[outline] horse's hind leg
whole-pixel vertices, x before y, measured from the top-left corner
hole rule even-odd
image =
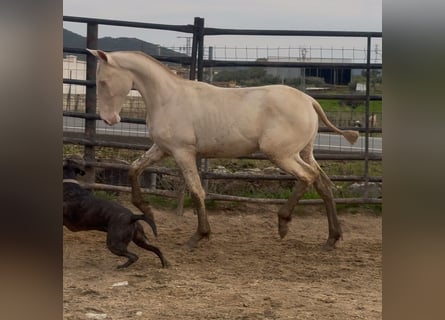
[[[144,213],[149,215],[154,222],[154,217],[148,202],[147,203],[143,200],[139,178],[145,168],[156,162],[160,160],[165,156],[164,152],[160,150],[156,144],[153,144],[151,148],[143,155],[132,163],[129,172],[129,177],[131,182],[132,190],[132,198],[131,196],[132,203]]]
[[[326,250],[331,250],[335,248],[335,243],[342,237],[342,232],[340,224],[337,217],[337,212],[332,190],[333,184],[332,182],[326,174],[321,168],[316,161],[313,156],[312,149],[312,143],[302,150],[301,155],[302,159],[313,166],[317,168],[320,174],[314,182],[314,186],[317,191],[323,200],[325,205],[328,221],[328,227],[329,233],[328,238],[323,248]]]
[[[286,203],[281,207],[278,213],[278,231],[281,238],[285,237],[288,231],[289,223],[292,219],[292,214],[293,210],[301,198],[308,189],[309,185],[308,182],[300,180],[296,182],[294,191],[293,192]]]
[[[287,201],[280,209],[278,213],[279,235],[282,238],[288,233],[288,224],[291,220],[292,216],[291,215],[300,198],[302,197],[309,187],[317,177],[318,173],[316,169],[302,160],[299,154],[292,157],[283,158],[279,159],[275,158],[273,160],[280,168],[299,179],[297,180],[295,189]]]
[[[342,237],[342,233],[341,226],[338,220],[337,215],[336,205],[334,199],[332,189],[332,183],[331,181],[324,171],[320,167],[320,175],[313,184],[315,188],[323,200],[325,205],[328,221],[329,235],[327,240],[323,248],[326,250],[330,250],[334,249],[337,241]]]

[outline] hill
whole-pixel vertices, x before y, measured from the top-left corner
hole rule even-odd
[[[136,38],[130,38],[124,37],[116,38],[108,37],[98,38],[98,48],[107,51],[125,50],[126,51],[142,51],[150,55],[175,56],[184,56],[184,54],[147,42],[141,40]],[[63,46],[69,48],[86,48],[86,38],[80,35],[66,29],[63,29]],[[77,55],[79,60],[85,60],[85,56],[81,54]]]

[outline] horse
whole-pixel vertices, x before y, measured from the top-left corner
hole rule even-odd
[[[318,118],[335,132],[344,136],[351,144],[355,143],[359,135],[358,131],[339,129],[332,124],[317,101],[298,89],[283,85],[274,85],[240,88],[220,88],[204,82],[182,79],[161,63],[145,53],[136,51],[120,51],[108,52],[86,49],[97,58],[96,86],[100,118],[110,126],[121,121],[119,114],[127,95],[131,89],[139,90],[146,107],[147,123],[153,143],[149,150],[131,164],[129,171],[132,203],[143,212],[153,216],[149,203],[143,200],[139,178],[144,169],[167,156],[173,157],[181,171],[192,198],[198,220],[197,230],[185,244],[191,249],[195,248],[202,239],[208,239],[211,233],[205,206],[205,192],[201,184],[196,162],[197,157],[206,158],[230,158],[244,156],[260,151],[273,163],[296,178],[295,189],[287,201],[278,211],[278,234],[283,239],[287,233],[292,211],[309,187],[313,185],[324,201],[328,222],[328,238],[323,246],[324,250],[332,250],[342,235],[332,191],[333,184],[314,158],[313,147],[318,128]]]

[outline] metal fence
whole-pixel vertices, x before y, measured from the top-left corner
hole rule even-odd
[[[173,31],[191,34],[191,42],[190,55],[176,56],[153,56],[163,62],[176,64],[189,69],[188,79],[202,81],[205,69],[220,67],[263,67],[286,68],[331,68],[335,70],[348,68],[366,70],[366,86],[363,94],[331,94],[306,92],[317,99],[332,99],[348,101],[364,101],[365,111],[360,120],[363,126],[354,128],[362,133],[358,146],[352,147],[346,145],[331,148],[329,143],[321,142],[321,138],[334,139],[329,135],[323,133],[330,131],[323,127],[318,128],[320,133],[316,145],[315,156],[317,160],[360,161],[363,165],[361,174],[349,175],[329,175],[333,181],[362,183],[365,191],[358,197],[342,196],[336,198],[336,203],[381,203],[381,197],[368,192],[369,184],[382,183],[382,176],[370,176],[369,168],[371,161],[382,161],[381,126],[366,120],[375,115],[370,113],[370,102],[383,100],[381,95],[372,95],[370,90],[371,82],[370,75],[372,70],[381,70],[382,63],[371,63],[371,38],[381,38],[382,34],[377,32],[320,31],[274,30],[222,29],[204,27],[204,18],[195,18],[193,24],[185,25],[171,25],[64,16],[63,21],[87,24],[86,47],[98,50],[98,26],[105,25]],[[88,54],[85,48],[64,48],[64,53],[86,54],[86,80],[64,78],[63,83],[75,86],[85,86],[85,94],[81,96],[69,94],[64,95],[68,106],[64,108],[63,119],[71,119],[70,124],[65,126],[63,138],[64,144],[84,145],[83,159],[89,174],[88,179],[90,188],[115,191],[131,191],[125,178],[116,179],[101,177],[99,183],[95,168],[106,172],[121,172],[124,177],[128,168],[127,164],[98,161],[96,155],[96,147],[107,147],[137,150],[147,150],[151,144],[146,131],[142,102],[136,97],[130,97],[128,103],[133,111],[123,115],[118,131],[102,127],[96,109],[95,75],[96,69],[96,58]],[[207,55],[205,60],[204,37],[219,35],[331,37],[354,37],[367,39],[366,62],[358,62],[267,61],[246,59],[218,60]],[[255,198],[217,193],[219,189],[212,188],[214,182],[223,179],[227,181],[274,181],[278,183],[290,183],[295,178],[278,171],[270,173],[246,171],[234,173],[215,169],[210,166],[208,160],[199,161],[201,177],[207,192],[207,199],[227,201],[244,201],[262,203],[283,203],[285,199]],[[183,198],[183,188],[176,188],[181,178],[176,169],[153,167],[147,169],[142,177],[143,191],[149,194]],[[334,120],[337,126],[353,129],[353,119],[345,116],[343,120]],[[320,199],[307,199],[300,202],[311,204],[321,203]],[[244,159],[265,159],[262,154],[254,154]],[[173,181],[163,185],[164,177],[174,177]],[[377,115],[377,123],[381,123],[381,115]],[[138,113],[134,112],[134,108],[142,110]],[[337,118],[332,114],[327,114],[331,118]]]

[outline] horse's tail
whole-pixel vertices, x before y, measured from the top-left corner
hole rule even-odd
[[[132,221],[142,220],[148,223],[152,229],[153,232],[156,237],[157,237],[157,228],[155,223],[151,216],[145,213],[142,215],[137,215],[133,214],[132,219]]]
[[[359,136],[359,132],[354,130],[341,130],[339,129],[330,122],[321,106],[320,105],[315,99],[312,99],[312,104],[315,110],[322,121],[325,124],[331,129],[335,132],[340,134],[344,136],[351,144],[354,144],[357,140]]]

